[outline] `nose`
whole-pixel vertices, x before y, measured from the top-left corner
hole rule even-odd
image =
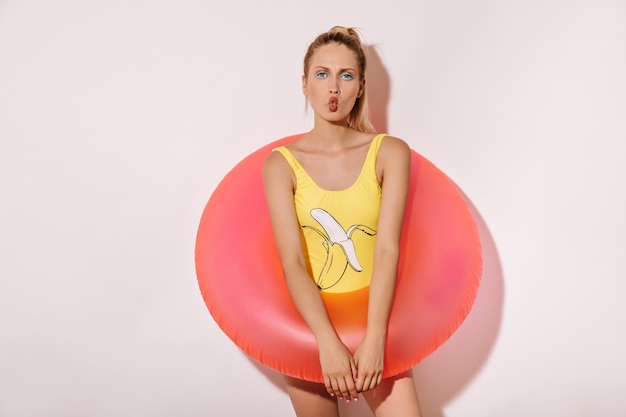
[[[337,84],[338,83],[334,80],[332,80],[330,86],[329,90],[330,94],[337,95],[341,94]]]

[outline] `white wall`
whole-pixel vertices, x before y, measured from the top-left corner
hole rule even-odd
[[[310,128],[300,90],[301,59],[310,39],[335,24],[360,26],[367,43],[375,47],[369,84],[376,85],[376,125],[403,139],[445,171],[459,186],[474,206],[485,247],[485,277],[473,312],[453,338],[415,370],[426,417],[625,416],[626,352],[625,274],[622,260],[626,251],[626,145],[626,2],[616,0],[530,1],[391,0],[370,5],[363,1],[269,2],[250,0],[223,1],[16,1],[0,1],[0,417],[291,416],[291,406],[276,374],[249,361],[214,324],[197,289],[194,265],[195,233],[203,207],[222,176],[246,155],[270,141]],[[360,408],[344,407],[350,417],[364,410]]]

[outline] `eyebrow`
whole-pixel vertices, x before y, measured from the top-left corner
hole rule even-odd
[[[349,71],[357,72],[356,68],[348,67],[346,68],[342,68],[338,71],[342,72]],[[331,69],[329,68],[321,65],[317,65],[312,68],[314,69],[322,69],[328,71]]]

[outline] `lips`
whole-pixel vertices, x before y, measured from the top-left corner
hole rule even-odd
[[[329,101],[329,109],[331,112],[335,112],[337,111],[338,103],[338,98],[336,97],[331,97]]]

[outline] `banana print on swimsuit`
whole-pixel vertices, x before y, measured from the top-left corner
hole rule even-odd
[[[348,265],[357,272],[361,272],[363,269],[358,260],[354,244],[351,238],[353,231],[358,230],[372,236],[376,235],[376,230],[364,225],[359,224],[350,226],[347,231],[344,229],[334,217],[324,210],[319,208],[313,208],[310,213],[313,218],[322,226],[323,231],[311,226],[301,226],[304,228],[310,228],[322,236],[324,248],[326,249],[327,257],[323,267],[317,279],[317,286],[323,290],[331,288],[339,282],[345,273]]]

